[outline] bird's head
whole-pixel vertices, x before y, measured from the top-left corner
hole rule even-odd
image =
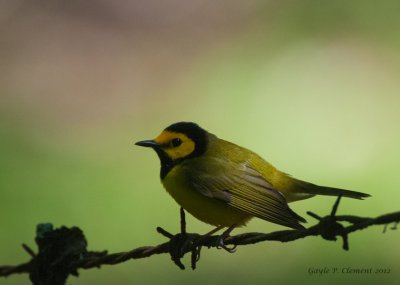
[[[179,122],[169,126],[160,133],[155,139],[136,142],[135,145],[153,148],[159,156],[161,163],[161,176],[162,178],[176,165],[187,159],[197,157],[201,155],[206,151],[208,140],[207,132],[196,124],[191,122]]]

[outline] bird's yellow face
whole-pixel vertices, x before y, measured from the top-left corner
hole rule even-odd
[[[208,133],[197,125],[189,122],[179,122],[171,125],[162,131],[158,137],[152,140],[146,140],[137,142],[136,145],[153,148],[160,159],[161,165],[161,170],[160,175],[162,180],[172,168],[186,160],[201,156],[206,151],[208,142]]]
[[[171,160],[176,160],[184,158],[190,155],[195,149],[195,142],[186,135],[182,133],[173,132],[165,130],[154,140]]]

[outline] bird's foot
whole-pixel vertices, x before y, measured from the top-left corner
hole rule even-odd
[[[233,225],[230,227],[219,236],[218,236],[216,244],[216,248],[219,249],[221,248],[229,252],[229,253],[233,253],[236,251],[236,247],[238,246],[234,245],[230,246],[230,247],[225,244],[226,239],[229,238],[230,234],[232,231],[236,226],[237,225]]]

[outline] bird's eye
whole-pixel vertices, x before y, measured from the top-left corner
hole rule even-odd
[[[174,147],[177,147],[182,144],[182,140],[179,138],[175,138],[171,141],[171,145]]]

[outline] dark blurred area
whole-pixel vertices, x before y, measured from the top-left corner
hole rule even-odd
[[[102,0],[82,1],[27,1],[2,1],[0,9],[1,33],[1,95],[2,105],[23,103],[40,109],[47,106],[46,111],[62,116],[67,120],[81,120],[90,119],[123,111],[130,112],[126,107],[132,102],[132,97],[153,96],[158,99],[162,90],[191,70],[204,56],[219,49],[240,49],[244,53],[252,53],[256,49],[271,53],[301,40],[349,40],[359,42],[367,41],[387,47],[388,51],[399,45],[398,29],[400,19],[396,16],[400,5],[397,1],[384,1],[378,5],[368,1],[219,1],[115,1]],[[75,116],[67,116],[71,110]]]
[[[44,102],[58,116],[74,111],[74,117],[68,116],[68,120],[80,120],[109,114],[132,102],[131,97],[153,96],[176,77],[185,72],[202,52],[226,38],[233,37],[245,29],[247,20],[255,15],[254,4],[250,2],[244,5],[239,0],[229,3],[209,1],[190,2],[184,1],[103,1],[2,1],[1,14],[2,32],[1,57],[1,77],[2,93],[1,100],[11,103],[22,101],[37,108],[43,108]],[[87,108],[89,101],[92,108]]]

